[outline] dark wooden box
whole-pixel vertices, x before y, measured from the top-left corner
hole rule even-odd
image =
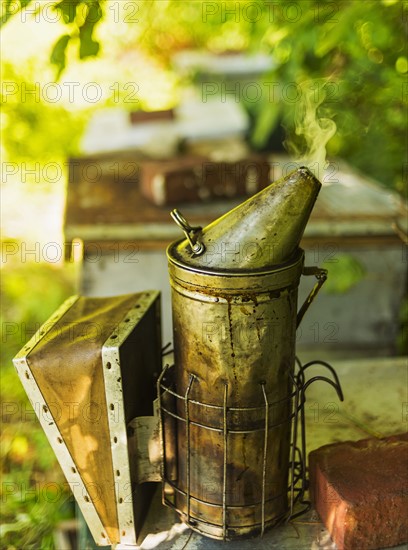
[[[167,160],[154,161],[150,160],[140,162],[140,182],[142,194],[157,206],[190,202],[198,202],[208,200],[252,195],[270,184],[270,165],[266,156],[258,154],[250,154],[244,159],[236,161],[215,161],[208,157],[197,155],[186,155]]]

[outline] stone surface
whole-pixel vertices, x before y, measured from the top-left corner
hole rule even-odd
[[[330,533],[339,550],[369,550],[389,547],[408,542],[408,432],[380,439],[373,438],[352,442],[337,443],[324,446],[309,454],[310,491],[313,504]]]

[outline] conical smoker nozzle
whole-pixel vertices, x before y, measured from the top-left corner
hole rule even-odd
[[[316,177],[304,166],[273,183],[235,208],[216,220],[200,231],[195,228],[189,228],[197,237],[194,247],[192,236],[176,245],[171,247],[169,253],[177,260],[199,270],[235,272],[266,269],[289,261],[298,247],[321,186]],[[193,248],[199,252],[194,254]]]

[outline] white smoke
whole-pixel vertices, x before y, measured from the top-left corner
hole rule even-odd
[[[289,137],[285,142],[285,146],[297,162],[302,165],[308,166],[318,179],[322,180],[326,163],[326,145],[336,132],[336,125],[334,121],[326,116],[327,110],[323,105],[327,95],[326,85],[328,81],[322,79],[306,81],[299,85],[301,93],[299,101],[296,104],[292,126],[296,135],[302,139],[291,139],[289,132]]]

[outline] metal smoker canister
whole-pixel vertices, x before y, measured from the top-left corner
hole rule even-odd
[[[261,533],[284,517],[289,509],[287,499],[293,388],[292,377],[295,360],[295,335],[297,323],[297,293],[305,255],[298,245],[321,185],[307,169],[301,168],[268,187],[204,229],[191,228],[177,211],[172,215],[186,233],[187,239],[171,244],[168,249],[169,270],[171,283],[175,362],[174,371],[177,417],[177,474],[172,483],[176,508],[185,522],[204,535],[225,540]]]

